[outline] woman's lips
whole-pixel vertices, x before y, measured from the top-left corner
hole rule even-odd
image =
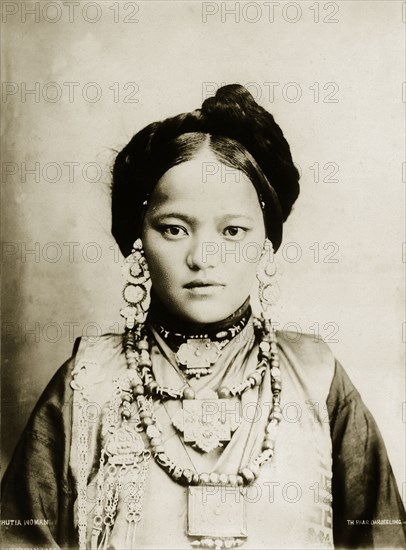
[[[207,286],[224,286],[223,284],[213,280],[202,280],[198,279],[190,282],[184,285],[185,288],[206,287]]]
[[[192,296],[210,296],[219,292],[224,289],[225,285],[222,284],[215,281],[211,281],[195,280],[188,283],[183,286],[185,287]]]

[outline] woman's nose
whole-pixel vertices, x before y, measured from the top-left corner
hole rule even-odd
[[[215,267],[219,261],[221,252],[219,242],[212,240],[201,238],[195,238],[187,253],[186,262],[189,268],[195,270],[206,269],[210,267]]]

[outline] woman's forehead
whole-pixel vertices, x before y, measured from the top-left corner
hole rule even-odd
[[[237,212],[243,214],[256,212],[260,207],[256,191],[252,183],[242,171],[227,166],[222,163],[213,155],[203,155],[173,167],[166,172],[159,181],[151,197],[150,205],[154,210],[181,207],[197,212],[209,207],[215,212],[220,211],[224,212],[228,211]]]

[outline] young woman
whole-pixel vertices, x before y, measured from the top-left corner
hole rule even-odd
[[[375,423],[350,380],[325,344],[303,334],[298,340],[274,332],[271,322],[274,266],[273,256],[282,242],[282,227],[299,193],[298,178],[286,140],[271,114],[260,107],[242,85],[224,86],[198,110],[146,126],[118,155],[113,170],[112,207],[112,232],[126,259],[123,265],[126,330],[124,335],[108,335],[96,341],[82,339],[75,347],[73,356],[54,376],[33,413],[3,481],[3,525],[7,546],[108,549],[149,548],[263,548],[404,547],[406,517],[382,440]]]

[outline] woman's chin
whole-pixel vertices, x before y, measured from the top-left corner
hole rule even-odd
[[[210,303],[202,303],[200,304],[194,304],[189,307],[184,307],[177,313],[187,321],[193,323],[205,324],[218,322],[230,316],[234,311],[233,309],[216,307],[216,304]]]

